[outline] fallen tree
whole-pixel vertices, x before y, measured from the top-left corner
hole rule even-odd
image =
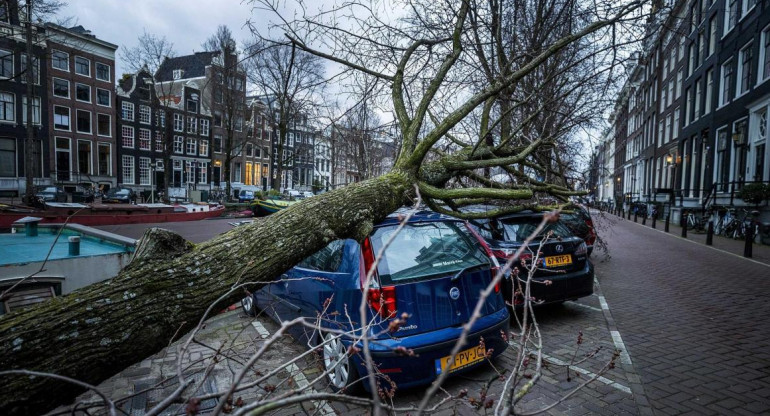
[[[39,414],[66,402],[83,390],[83,386],[48,377],[26,375],[2,371],[27,370],[56,374],[95,385],[136,361],[160,350],[176,337],[195,327],[211,303],[224,307],[242,298],[241,286],[267,281],[335,239],[364,239],[377,221],[413,199],[417,188],[430,207],[442,211],[485,200],[508,200],[531,201],[536,192],[564,201],[575,192],[565,186],[543,183],[535,180],[500,184],[478,173],[493,166],[524,166],[533,176],[539,171],[531,156],[540,147],[554,139],[543,137],[528,143],[501,145],[509,140],[488,143],[486,126],[475,139],[465,141],[452,137],[452,129],[465,118],[507,90],[563,48],[588,35],[621,22],[642,3],[634,2],[596,13],[599,17],[552,43],[515,70],[496,78],[483,88],[467,92],[459,104],[439,115],[430,113],[433,105],[453,92],[443,90],[462,59],[469,59],[466,49],[477,51],[473,44],[475,37],[466,34],[469,14],[478,22],[486,17],[471,0],[455,5],[442,4],[450,10],[440,16],[453,24],[426,29],[425,37],[408,40],[405,47],[393,47],[390,51],[396,58],[389,73],[387,61],[378,70],[351,59],[312,48],[295,29],[287,32],[292,46],[340,63],[386,82],[404,141],[391,173],[314,197],[247,227],[238,227],[206,243],[194,245],[173,234],[155,229],[145,234],[131,263],[114,279],[96,284],[31,308],[0,317],[0,374],[3,380],[0,392],[0,414]],[[431,72],[419,99],[415,99],[414,84]],[[454,142],[453,152],[437,151],[437,146],[447,140]],[[523,203],[503,210],[522,210]],[[416,12],[438,13],[430,7]]]

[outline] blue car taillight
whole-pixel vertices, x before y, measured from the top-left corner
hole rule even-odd
[[[395,286],[389,286],[379,287],[376,277],[376,270],[372,270],[375,266],[375,255],[369,238],[364,240],[362,247],[363,267],[361,271],[361,286],[363,291],[367,274],[371,272],[372,276],[369,287],[365,291],[368,306],[382,317],[386,319],[394,317],[396,313],[396,293]]]

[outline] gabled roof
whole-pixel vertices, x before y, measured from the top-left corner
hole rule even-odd
[[[180,69],[184,71],[182,79],[201,77],[205,76],[205,72],[206,66],[211,65],[213,57],[221,53],[220,51],[215,51],[211,52],[197,52],[192,55],[180,56],[181,57],[166,58],[161,65],[156,74],[156,78],[161,81],[168,81],[173,80],[173,71]]]

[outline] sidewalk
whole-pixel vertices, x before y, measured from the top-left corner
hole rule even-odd
[[[718,235],[714,235],[711,247],[715,249],[735,255],[742,258],[744,254],[745,240],[736,240]],[[770,246],[761,244],[756,242],[752,244],[752,257],[747,259],[770,265]],[[604,217],[611,222],[618,221],[625,221],[630,223],[634,223],[634,217],[632,213],[630,220],[625,217],[621,217],[605,211],[592,210],[592,215],[596,222],[598,217],[600,223]],[[706,245],[707,236],[707,232],[698,232],[691,230],[687,230],[687,236],[686,240],[702,245]],[[682,227],[670,222],[668,235],[676,238],[683,239],[682,234]],[[647,217],[645,226],[642,224],[643,218],[637,217],[636,225],[641,227],[652,228],[652,219]],[[656,230],[665,234],[665,221],[659,219],[656,223]],[[598,230],[599,237],[602,237],[602,230]]]

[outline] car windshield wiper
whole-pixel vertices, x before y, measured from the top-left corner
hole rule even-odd
[[[487,263],[479,263],[474,265],[468,266],[462,269],[453,276],[450,280],[454,282],[455,281],[459,279],[463,274],[471,270],[484,266],[491,266]]]

